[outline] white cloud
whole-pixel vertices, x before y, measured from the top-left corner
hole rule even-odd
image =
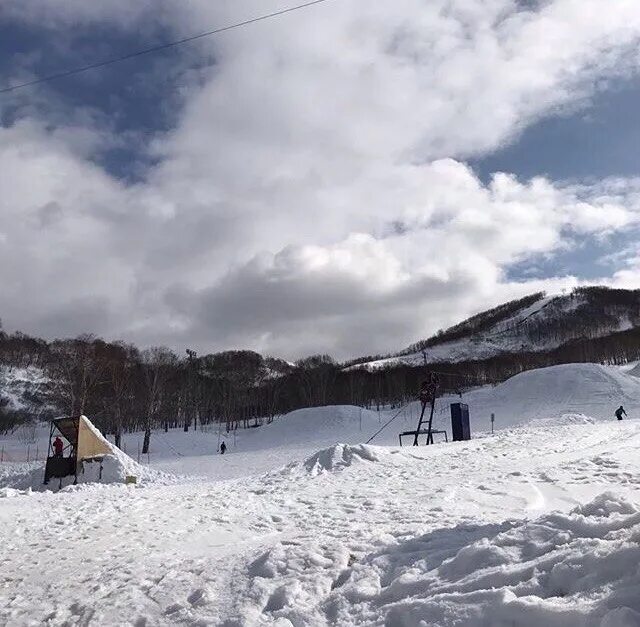
[[[494,150],[539,117],[583,101],[600,79],[628,72],[640,37],[640,10],[635,2],[620,0],[606,6],[594,0],[553,0],[530,12],[509,1],[415,0],[366,4],[342,0],[235,31],[198,44],[217,59],[202,85],[189,87],[177,126],[148,147],[160,161],[140,183],[129,185],[114,179],[94,162],[105,142],[119,142],[101,120],[75,115],[72,124],[47,125],[39,109],[0,133],[1,228],[0,259],[5,324],[48,335],[86,331],[174,345],[193,343],[205,350],[244,345],[290,356],[327,349],[339,356],[396,349],[481,308],[541,287],[573,284],[576,278],[551,277],[544,283],[510,284],[503,273],[508,264],[570,247],[575,236],[597,236],[631,228],[640,218],[640,183],[631,179],[567,186],[540,177],[526,183],[503,173],[484,186],[462,160]],[[151,4],[8,1],[6,16],[31,22],[50,18],[52,27],[98,23],[131,30],[150,17]],[[155,23],[185,34],[283,6],[264,2],[216,3],[193,0],[187,3],[153,3]]]

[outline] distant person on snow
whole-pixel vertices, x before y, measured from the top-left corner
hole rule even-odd
[[[624,419],[622,417],[623,413],[626,417],[627,415],[622,405],[616,410],[615,414],[616,418],[620,421]]]
[[[53,443],[54,455],[54,456],[58,457],[62,457],[63,453],[63,450],[64,446],[62,440],[58,437],[57,436]]]
[[[223,441],[220,446],[220,453],[223,454],[225,453],[227,447],[226,446],[225,442]]]

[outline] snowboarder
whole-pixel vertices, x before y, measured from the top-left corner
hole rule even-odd
[[[56,437],[53,443],[54,455],[56,457],[62,457],[63,455],[63,450],[64,446],[62,440],[58,437]]]
[[[223,454],[225,453],[227,447],[226,446],[225,442],[223,441],[220,446],[220,453]]]
[[[620,421],[624,419],[622,417],[623,413],[626,417],[627,415],[622,405],[615,411],[615,415],[618,421]]]

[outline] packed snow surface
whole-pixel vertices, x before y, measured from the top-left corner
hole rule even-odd
[[[622,401],[633,418],[633,379],[616,368],[581,367],[528,373],[546,392],[530,398],[518,377],[500,386],[465,394],[473,413],[483,399],[500,403],[501,429],[468,442],[397,448],[397,431],[406,429],[403,414],[370,444],[363,444],[396,411],[361,413],[358,408],[323,408],[296,412],[268,426],[225,437],[230,449],[226,455],[215,454],[218,432],[153,434],[151,466],[200,475],[178,481],[149,480],[136,486],[87,483],[57,491],[32,492],[10,483],[24,463],[1,463],[3,482],[0,498],[0,625],[109,625],[340,626],[625,627],[640,625],[640,420],[614,421],[610,412]],[[554,384],[554,378],[565,377],[572,390]]]

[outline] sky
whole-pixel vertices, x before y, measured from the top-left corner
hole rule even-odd
[[[585,283],[640,288],[640,165],[637,152],[640,136],[640,7],[636,0],[397,0],[393,2],[329,1],[176,48],[0,96],[0,314],[4,328],[50,338],[92,333],[107,338],[207,352],[245,348],[290,359],[323,352],[340,359],[395,351],[479,311],[538,290],[554,293]],[[234,23],[296,4],[282,0],[101,0],[4,0],[0,17],[0,88]]]

